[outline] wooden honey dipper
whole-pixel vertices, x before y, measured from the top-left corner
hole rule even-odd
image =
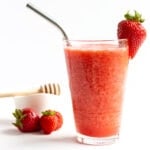
[[[59,84],[54,83],[50,84],[51,83],[43,85],[42,85],[38,88],[28,90],[24,91],[12,92],[4,93],[0,93],[0,98],[5,97],[9,97],[20,96],[24,96],[32,94],[41,93],[45,93],[49,94],[60,95],[60,88]]]

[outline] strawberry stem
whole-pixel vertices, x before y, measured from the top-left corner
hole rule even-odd
[[[27,115],[25,114],[23,114],[21,110],[22,109],[16,109],[14,113],[13,112],[13,116],[16,118],[16,122],[15,123],[11,123],[14,125],[18,127],[21,127],[22,129],[22,122],[21,124],[22,119]]]
[[[129,11],[123,16],[128,20],[134,21],[142,23],[145,21],[142,17],[142,15],[135,10],[134,13],[134,15],[131,15],[129,12]]]
[[[43,115],[50,116],[48,115],[52,116],[56,114],[56,112],[52,110],[47,110],[43,112],[42,111],[42,115]]]

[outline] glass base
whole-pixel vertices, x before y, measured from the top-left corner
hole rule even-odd
[[[116,143],[119,139],[119,135],[116,135],[108,137],[92,137],[83,135],[78,133],[77,136],[77,140],[79,143],[91,145],[102,145],[100,146],[104,145],[108,145]]]

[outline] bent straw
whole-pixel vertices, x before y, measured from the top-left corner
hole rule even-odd
[[[60,25],[56,22],[47,16],[36,8],[31,4],[30,5],[29,3],[25,6],[29,8],[38,14],[42,17],[47,20],[59,29],[63,35],[64,39],[65,41],[66,39],[67,44],[70,45],[68,42],[68,37],[66,33]]]

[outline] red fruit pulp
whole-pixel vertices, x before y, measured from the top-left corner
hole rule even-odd
[[[69,46],[65,48],[65,53],[68,72],[70,85],[74,115],[76,126],[77,131],[82,134],[89,136],[98,137],[105,137],[115,135],[119,133],[120,123],[120,117],[122,109],[123,96],[124,90],[124,85],[127,69],[129,59],[128,54],[128,48],[126,47],[120,48],[116,46],[112,45],[84,45],[84,47],[80,46],[76,47]]]

